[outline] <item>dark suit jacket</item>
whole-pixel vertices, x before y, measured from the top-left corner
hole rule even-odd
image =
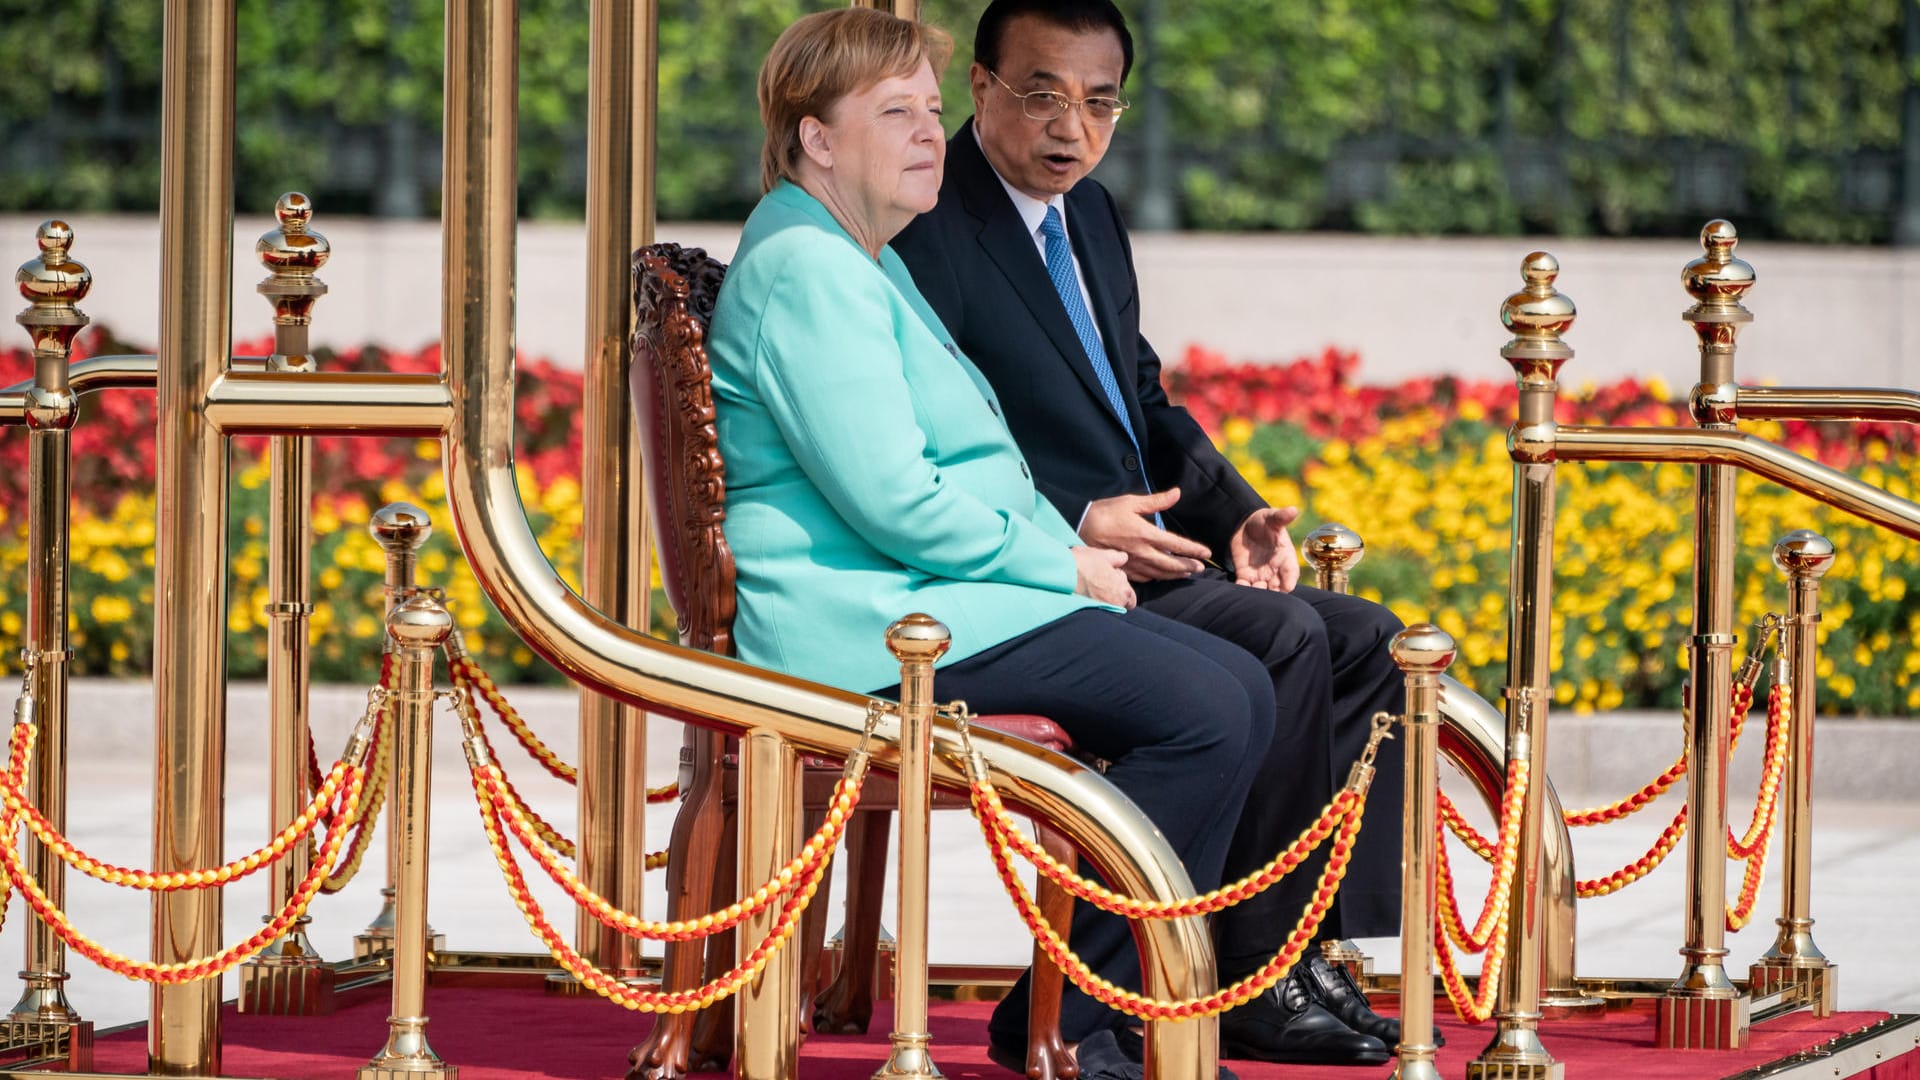
[[[1185,409],[1170,403],[1160,381],[1160,359],[1139,332],[1139,295],[1127,233],[1111,195],[1093,179],[1083,180],[1065,196],[1067,226],[1104,344],[1127,404],[1146,470],[1102,390],[1033,240],[978,144],[969,119],[949,142],[939,205],[910,224],[891,244],[960,348],[989,379],[1001,400],[1011,431],[1033,468],[1037,488],[1074,524],[1094,499],[1152,489],[1181,488],[1181,502],[1164,516],[1168,528],[1206,544],[1224,564],[1228,539],[1248,515],[1266,505],[1223,456]]]

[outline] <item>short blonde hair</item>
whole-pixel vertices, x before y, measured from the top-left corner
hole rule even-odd
[[[758,81],[758,101],[766,135],[761,156],[763,193],[783,178],[797,182],[797,166],[801,155],[800,122],[809,115],[823,119],[840,99],[887,78],[912,74],[924,59],[938,78],[952,55],[952,40],[944,31],[874,9],[849,7],[814,13],[797,20],[782,33],[763,64]]]

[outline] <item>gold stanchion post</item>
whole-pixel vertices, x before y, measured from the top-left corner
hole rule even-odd
[[[1362,561],[1365,551],[1364,541],[1354,530],[1337,523],[1328,523],[1317,527],[1307,534],[1301,545],[1302,556],[1314,572],[1316,588],[1344,594],[1350,592],[1350,570]],[[1321,944],[1322,955],[1331,963],[1346,967],[1355,979],[1363,982],[1372,975],[1372,959],[1351,939],[1324,940]]]
[[[589,6],[589,86],[587,116],[587,229],[584,445],[595,448],[582,465],[582,598],[613,620],[644,631],[649,618],[651,545],[645,518],[645,470],[638,454],[628,388],[632,307],[629,262],[632,251],[652,240],[657,58],[657,4],[632,0],[594,0]],[[580,692],[577,798],[579,829],[577,869],[583,883],[624,911],[643,913],[644,863],[638,838],[645,834],[646,711],[585,689]],[[575,945],[586,960],[632,984],[643,980],[640,942],[608,928],[584,909],[576,916]],[[549,978],[548,988],[570,994],[584,989],[570,973],[558,972]]]
[[[1560,338],[1576,317],[1574,302],[1554,288],[1560,265],[1551,254],[1533,251],[1521,264],[1525,289],[1508,297],[1501,309],[1502,321],[1515,335],[1500,351],[1517,373],[1519,390],[1518,413],[1507,444],[1515,467],[1509,595],[1508,681],[1505,691],[1508,753],[1526,747],[1531,777],[1545,778],[1547,713],[1551,699],[1550,672],[1553,526],[1555,498],[1554,417],[1558,370],[1574,353]],[[1511,920],[1506,942],[1507,960],[1495,1002],[1496,1033],[1488,1046],[1467,1067],[1472,1080],[1559,1080],[1565,1073],[1539,1040],[1544,943],[1542,933],[1545,890],[1541,874],[1545,783],[1530,783],[1523,805],[1516,869],[1510,895]]]
[[[1809,530],[1796,530],[1781,538],[1773,548],[1773,562],[1788,576],[1789,592],[1784,649],[1792,690],[1789,744],[1781,830],[1784,839],[1781,913],[1775,943],[1749,969],[1753,992],[1760,995],[1789,987],[1801,987],[1816,1017],[1830,1016],[1837,1006],[1837,964],[1827,958],[1813,940],[1810,901],[1812,874],[1812,775],[1816,696],[1816,668],[1820,581],[1834,561],[1835,549],[1831,541]]]
[[[1435,1060],[1437,1048],[1432,1038],[1435,1006],[1433,960],[1437,901],[1436,834],[1438,787],[1438,749],[1440,677],[1456,656],[1454,639],[1435,625],[1424,623],[1402,629],[1392,640],[1389,651],[1405,676],[1406,694],[1403,822],[1401,1031],[1394,1080],[1440,1080]]]
[[[275,834],[291,824],[306,801],[309,716],[310,524],[310,468],[305,437],[276,435],[270,442],[269,599],[270,640],[267,660],[270,702],[270,828]],[[328,287],[315,276],[331,254],[327,239],[309,228],[313,205],[302,192],[288,192],[274,207],[279,227],[258,238],[255,251],[270,275],[256,287],[274,306],[274,350],[267,363],[268,372],[301,373],[316,370],[308,343],[312,308]],[[335,970],[318,956],[304,931],[311,918],[302,914],[296,925],[240,970],[239,1010],[248,1013],[313,1015],[332,1012]],[[269,870],[269,912],[283,908],[312,863],[311,837],[301,840]]]
[[[426,510],[409,503],[391,503],[378,508],[370,517],[367,529],[386,554],[384,598],[389,615],[419,591],[415,578],[419,551],[431,537],[432,525]],[[386,883],[381,890],[382,904],[373,921],[354,939],[354,959],[364,961],[379,958],[393,949],[396,915],[396,888],[399,876],[399,852],[395,827],[390,816],[387,831]],[[436,952],[445,948],[443,937],[428,929],[429,948]],[[389,635],[385,648],[389,651],[397,650],[396,640]]]
[[[1746,1046],[1750,1030],[1750,998],[1734,985],[1725,971],[1726,751],[1731,719],[1734,634],[1734,465],[1704,465],[1698,468],[1695,491],[1693,634],[1690,654],[1692,723],[1687,747],[1688,881],[1684,911],[1683,970],[1658,1003],[1655,1040],[1660,1047],[1732,1049]],[[1706,254],[1685,266],[1683,284],[1696,303],[1683,314],[1699,339],[1700,379],[1691,393],[1692,416],[1702,429],[1734,429],[1738,393],[1733,364],[1737,332],[1753,316],[1739,301],[1755,281],[1752,267],[1732,255],[1738,238],[1730,223],[1718,219],[1704,226],[1700,239]]]
[[[755,882],[768,880],[797,853],[802,842],[801,791],[801,760],[793,744],[772,730],[755,729],[740,739],[738,881]],[[734,1076],[739,1080],[787,1080],[798,1075],[800,950],[792,939],[774,952],[759,975],[742,987],[735,1016]],[[743,921],[734,936],[738,959],[744,960],[776,923],[780,911],[771,909]]]
[[[436,657],[452,630],[452,619],[438,600],[426,593],[414,593],[389,612],[386,622],[398,659],[398,681],[392,731],[387,736],[393,740],[389,827],[398,854],[392,963],[392,1003],[385,1049],[357,1071],[358,1080],[419,1080],[422,1076],[454,1080],[459,1069],[440,1060],[426,1039],[425,996],[430,932],[427,926],[432,714],[435,702],[432,673]]]
[[[15,281],[30,306],[15,317],[33,340],[34,373],[25,408],[29,445],[28,549],[25,652],[32,664],[29,690],[40,730],[27,776],[31,796],[54,830],[65,830],[69,661],[71,657],[68,618],[70,430],[76,418],[77,399],[70,385],[69,363],[73,338],[91,320],[74,305],[88,294],[92,279],[89,269],[68,256],[74,233],[64,221],[48,220],[37,229],[39,256],[18,268]],[[66,948],[51,928],[37,918],[25,927],[24,995],[0,1024],[0,1053],[28,1052],[65,1058],[71,1070],[91,1069],[93,1025],[72,1008],[64,995]],[[30,835],[25,841],[28,865],[55,908],[65,905],[65,863]]]
[[[899,925],[895,959],[894,1024],[890,1056],[874,1075],[875,1080],[931,1079],[942,1075],[931,1057],[928,1025],[927,956],[930,823],[930,770],[934,664],[951,647],[949,628],[927,615],[913,613],[887,628],[887,646],[902,666],[900,724],[898,910]]]

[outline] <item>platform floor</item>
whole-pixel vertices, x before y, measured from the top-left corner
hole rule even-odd
[[[1920,1014],[1920,935],[1910,933],[1912,898],[1920,893],[1920,788],[1908,801],[1828,802],[1817,807],[1815,938],[1840,965],[1840,1005],[1845,1009]],[[126,866],[151,863],[151,703],[135,688],[122,695],[90,683],[76,688],[70,834],[89,853]],[[455,950],[537,952],[486,850],[450,723],[436,737],[431,919]],[[993,877],[975,824],[963,813],[942,813],[934,820],[935,865],[941,874],[932,900],[931,951],[935,963],[1023,964],[1031,945]],[[1581,903],[1578,972],[1591,977],[1664,977],[1678,973],[1684,856],[1678,851],[1668,864],[1620,894]],[[237,686],[230,709],[226,833],[229,855],[242,854],[265,838],[264,692]],[[70,876],[69,908],[77,925],[118,951],[137,957],[148,955],[149,907],[146,897]],[[376,913],[382,874],[376,857],[344,893],[316,905],[311,937],[321,956],[335,961],[351,955],[351,937]],[[69,1000],[102,1029],[145,1019],[151,991],[81,962],[74,963]],[[1624,864],[1642,852],[1677,804],[1673,795],[1631,822],[1576,834],[1576,851],[1583,877]],[[566,833],[575,832],[574,793],[538,771],[515,747],[501,745],[500,754],[524,795]],[[562,754],[571,760],[570,692],[513,690],[512,697]],[[1769,873],[1755,926],[1729,938],[1731,970],[1738,974],[1771,943],[1779,890],[1776,873]],[[223,914],[227,942],[251,934],[265,912],[267,884],[263,874],[229,888]],[[347,693],[316,690],[315,719],[324,758],[332,755],[360,703]],[[654,724],[649,771],[653,784],[670,779],[679,741],[676,725]],[[644,1022],[610,1006],[590,1003],[588,1024],[619,1032],[612,1042],[629,1046]],[[16,899],[0,938],[0,971],[12,972],[21,956],[25,910]],[[1645,757],[1648,777],[1659,771],[1677,743],[1676,737],[1620,750]],[[1472,860],[1455,849],[1463,899],[1473,906],[1483,880]],[[660,806],[649,816],[647,848],[664,847],[674,807]],[[536,893],[560,926],[571,925],[556,889],[536,881]],[[1381,971],[1398,971],[1397,942],[1367,942]],[[1586,792],[1561,789],[1568,807],[1618,796],[1620,791]],[[659,918],[665,907],[655,879],[645,912]],[[1449,1049],[1473,1047],[1481,1036],[1464,1032]],[[447,1016],[437,993],[428,1000],[430,1015]],[[1750,807],[1735,803],[1733,818],[1742,825]],[[229,975],[225,997],[237,993],[237,979]],[[237,1021],[233,1036],[257,1021]]]

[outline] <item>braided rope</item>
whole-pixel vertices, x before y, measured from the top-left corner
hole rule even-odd
[[[354,808],[354,816],[358,822],[343,864],[330,874],[321,887],[323,895],[334,895],[343,890],[356,876],[370,847],[374,827],[383,808],[391,771],[394,705],[390,690],[396,678],[397,658],[393,653],[383,654],[380,676],[369,698],[369,710],[374,713],[371,777]]]
[[[1097,882],[1078,875],[1026,835],[1006,809],[992,783],[984,778],[977,781],[981,796],[980,812],[992,819],[994,832],[1011,850],[1068,893],[1104,911],[1134,919],[1163,920],[1215,913],[1257,895],[1296,868],[1343,820],[1355,795],[1344,789],[1325,807],[1318,818],[1285,850],[1264,867],[1228,885],[1198,896],[1164,902],[1150,901],[1114,893]]]
[[[639,989],[621,982],[581,956],[549,922],[528,889],[520,868],[505,842],[496,804],[489,797],[482,777],[486,769],[477,766],[470,771],[481,807],[482,824],[509,891],[529,926],[562,967],[595,992],[633,1011],[678,1013],[702,1009],[731,996],[760,973],[775,952],[788,942],[830,866],[831,849],[807,876],[785,891],[785,900],[769,932],[743,960],[717,978],[689,991],[656,992]]]
[[[1313,899],[1277,954],[1261,969],[1230,986],[1207,995],[1170,1001],[1156,999],[1124,989],[1094,973],[1050,924],[1013,869],[1008,844],[996,841],[997,826],[985,807],[986,795],[977,781],[969,786],[975,814],[989,838],[988,851],[1003,885],[1028,928],[1049,957],[1076,987],[1111,1008],[1142,1020],[1189,1019],[1219,1015],[1264,993],[1291,972],[1330,908],[1350,859],[1352,846],[1364,812],[1364,792],[1347,805]]]
[[[557,885],[600,922],[628,936],[649,940],[676,941],[702,939],[732,928],[745,919],[767,910],[775,901],[790,894],[830,859],[857,804],[864,777],[843,777],[836,787],[825,823],[804,844],[799,854],[741,901],[691,920],[649,921],[620,910],[583,883],[538,836],[519,808],[501,794],[502,777],[497,765],[490,763],[474,768],[474,782],[487,811],[496,817]]]
[[[214,955],[164,964],[132,960],[101,945],[74,927],[63,911],[54,905],[22,862],[12,843],[0,847],[0,861],[26,898],[32,910],[69,947],[108,970],[139,981],[174,985],[217,976],[255,956],[297,923],[319,891],[331,862],[338,857],[347,830],[343,828],[328,831],[320,854],[286,904],[253,936]],[[364,768],[352,767],[336,815],[350,826],[364,779]],[[10,809],[0,824],[0,832],[11,838],[19,821]],[[15,758],[22,756],[16,740]]]
[[[1530,764],[1524,759],[1509,760],[1505,790],[1502,802],[1495,863],[1498,871],[1491,877],[1481,913],[1471,932],[1464,926],[1444,843],[1436,848],[1436,864],[1438,908],[1436,925],[1455,946],[1469,953],[1486,951],[1496,932],[1496,926],[1504,924],[1517,865],[1524,804],[1530,785]]]

